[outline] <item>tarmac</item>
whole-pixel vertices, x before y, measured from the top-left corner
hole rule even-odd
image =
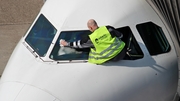
[[[16,45],[24,34],[25,34],[29,27],[36,17],[44,3],[44,0],[28,0],[30,1],[24,0],[0,0],[0,76],[1,76],[8,61]]]

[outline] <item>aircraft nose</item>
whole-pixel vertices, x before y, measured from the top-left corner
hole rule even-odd
[[[1,83],[0,86],[0,101],[61,101],[59,100],[49,93],[44,91],[44,90],[38,88],[33,86],[21,83],[15,82],[8,82],[4,83]]]

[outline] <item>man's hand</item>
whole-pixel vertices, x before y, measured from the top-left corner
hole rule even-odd
[[[65,40],[61,39],[60,40],[60,44],[59,42],[60,46],[67,46],[68,44]]]

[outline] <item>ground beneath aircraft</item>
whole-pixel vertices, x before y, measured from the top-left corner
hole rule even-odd
[[[5,0],[0,0],[0,75],[1,75],[11,54],[15,47],[17,43],[20,39],[25,33],[28,28],[39,12],[43,4],[43,0]]]

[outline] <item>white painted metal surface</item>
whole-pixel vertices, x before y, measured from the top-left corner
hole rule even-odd
[[[172,40],[164,25],[153,10],[145,0],[47,0],[39,15],[44,14],[57,30],[57,33],[53,41],[55,43],[61,31],[72,30],[87,30],[86,22],[91,18],[96,19],[99,25],[111,25],[117,28],[118,27],[128,26],[130,27],[144,54],[143,59],[133,60],[124,60],[117,62],[111,62],[100,65],[91,64],[86,62],[79,62],[75,63],[71,62],[57,64],[57,61],[48,58],[53,48],[54,44],[51,44],[46,56],[39,58],[40,57],[35,58],[33,54],[26,48],[25,38],[29,32],[21,39],[14,51],[6,67],[0,82],[0,101],[173,101],[174,98],[177,91],[178,75],[177,57]],[[161,26],[171,46],[171,51],[164,54],[152,56],[149,53],[136,28],[137,24],[150,21],[160,26]]]

